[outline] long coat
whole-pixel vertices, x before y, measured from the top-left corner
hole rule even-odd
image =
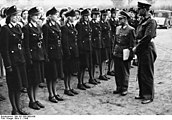
[[[139,86],[140,92],[139,90],[139,95],[145,99],[153,99],[154,97],[154,63],[156,59],[157,56],[154,43],[153,42],[153,41],[156,36],[156,32],[157,24],[155,20],[150,17],[141,21],[140,21],[139,25],[137,29],[136,36],[136,40],[137,38],[138,43],[136,47],[136,53],[138,57],[138,78]]]
[[[0,34],[1,38],[0,37],[1,43],[1,51],[5,67],[6,71],[6,74],[8,89],[13,90],[21,90],[22,87],[28,87],[27,75],[26,73],[25,62],[26,62],[25,58],[25,54],[23,44],[23,34],[21,29],[19,25],[14,26],[10,23],[7,25],[5,25],[3,26]],[[11,67],[12,69],[12,71],[11,72],[7,70]]]
[[[42,29],[43,31],[43,35],[45,42],[45,46],[47,54],[47,56],[49,60],[50,61],[46,62],[45,72],[47,80],[55,80],[59,77],[61,78],[63,76],[63,72],[62,57],[63,54],[61,40],[62,35],[61,30],[59,24],[55,23],[56,24],[52,24],[52,22],[47,22],[47,23],[43,25]]]
[[[79,53],[77,41],[77,35],[78,33],[74,26],[75,25],[72,25],[68,23],[65,24],[67,25],[65,25],[61,28],[62,32],[62,45],[63,51],[64,55],[63,53],[64,67],[64,73],[71,73],[78,72],[79,65],[78,63]]]

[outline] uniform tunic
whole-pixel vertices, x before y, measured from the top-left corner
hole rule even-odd
[[[79,68],[79,54],[77,40],[77,35],[78,33],[74,26],[74,25],[71,24],[67,22],[66,25],[65,25],[61,28],[62,32],[62,45],[63,51],[64,55],[63,53],[63,59],[64,57],[63,62],[64,74],[70,74],[78,72]]]
[[[116,36],[115,46],[114,51],[114,60],[115,64],[114,65],[115,73],[115,77],[117,88],[117,90],[122,92],[123,91],[127,91],[128,87],[129,77],[130,73],[130,69],[131,59],[124,61],[123,60],[123,49],[129,49],[131,50],[133,48],[134,44],[134,38],[135,40],[134,33],[134,28],[130,27],[132,26],[127,25],[122,28],[121,26],[119,26],[117,27]]]
[[[92,67],[92,46],[91,35],[92,31],[90,26],[89,23],[90,22],[85,21],[81,21],[76,24],[76,28],[78,32],[78,45],[79,51],[80,65],[83,67]]]
[[[45,46],[47,53],[49,61],[46,63],[45,72],[47,80],[56,80],[58,78],[62,78],[63,76],[63,68],[62,57],[63,51],[62,53],[61,36],[61,31],[60,26],[56,23],[54,24],[50,22],[43,25],[42,31],[43,29],[43,34],[45,42]]]
[[[102,46],[101,54],[101,58],[102,62],[111,58],[112,51],[111,47],[112,43],[110,34],[111,30],[110,24],[108,22],[100,21],[101,31],[101,37],[102,41],[104,44],[103,48]]]
[[[111,18],[110,17],[109,22],[111,29],[111,42],[112,40],[111,48],[113,51],[114,47],[113,49],[115,40],[116,32],[116,27],[118,26],[118,22],[117,19],[113,18]]]
[[[23,34],[21,29],[19,25],[14,26],[12,23],[8,23],[10,24],[3,26],[1,32],[0,37],[1,35],[1,51],[5,67],[6,71],[6,77],[8,88],[8,89],[13,90],[21,90],[22,87],[28,87],[28,83],[26,71],[25,62],[25,57],[23,43]],[[8,69],[11,65],[12,69],[12,72],[7,71],[7,67]]]
[[[136,37],[137,41],[138,39],[138,44],[136,47],[136,53],[138,57],[138,76],[139,90],[140,88],[139,94],[140,96],[145,98],[146,99],[153,99],[154,97],[154,63],[156,59],[157,56],[154,43],[153,42],[153,38],[157,37],[156,36],[156,31],[157,25],[155,20],[150,17],[148,17],[148,18],[140,22],[138,28],[137,27]]]
[[[96,20],[92,20],[91,19],[90,24],[92,31],[92,36],[91,40],[92,38],[93,53],[93,64],[96,65],[97,63],[97,65],[101,63],[102,62],[101,59],[101,49],[104,45],[105,46],[103,42],[102,43],[101,34],[101,28],[100,23],[95,21]]]
[[[44,61],[47,57],[46,51],[45,48],[45,44],[43,38],[43,34],[40,27],[32,25],[34,24],[32,23],[28,23],[27,25],[23,27],[24,37],[25,49],[26,53],[27,67],[28,76],[30,85],[37,85],[42,82],[45,80],[43,80],[45,76],[44,75]],[[33,64],[30,63],[33,62]]]

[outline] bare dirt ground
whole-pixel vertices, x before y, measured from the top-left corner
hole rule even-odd
[[[155,64],[155,97],[154,102],[146,105],[141,104],[139,100],[135,100],[134,98],[138,93],[138,85],[136,79],[137,67],[131,69],[131,73],[129,85],[129,92],[127,96],[114,95],[112,92],[116,88],[115,84],[115,80],[113,76],[109,81],[102,81],[102,83],[96,86],[92,86],[92,88],[85,91],[77,90],[81,93],[73,97],[69,97],[63,94],[64,87],[62,79],[58,83],[58,90],[60,95],[62,95],[65,100],[56,104],[48,102],[48,93],[47,88],[39,89],[38,99],[47,107],[37,111],[28,108],[28,104],[29,100],[26,93],[21,95],[21,102],[24,109],[32,114],[37,115],[81,115],[79,114],[86,115],[143,115],[172,115],[172,29],[157,29],[157,37],[155,40],[155,42],[158,54],[158,57]],[[0,102],[0,115],[11,114],[11,107],[9,102],[5,80],[3,80],[3,87],[0,87],[0,93],[6,97],[5,101]],[[77,81],[76,77],[73,77],[73,85],[75,89],[76,87]],[[88,75],[86,75],[85,80],[88,81]],[[97,75],[98,77],[98,70]]]

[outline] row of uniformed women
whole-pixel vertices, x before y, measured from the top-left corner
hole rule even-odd
[[[83,82],[85,69],[88,68],[90,78],[88,83],[96,85],[101,82],[97,81],[99,80],[94,79],[94,65],[98,64],[100,68],[100,75],[101,79],[107,80],[108,78],[102,75],[102,65],[103,61],[108,59],[111,54],[110,49],[110,28],[105,19],[102,19],[102,24],[105,24],[105,27],[101,27],[97,21],[99,12],[100,11],[96,9],[92,11],[92,21],[90,24],[88,20],[89,11],[86,9],[81,12],[82,16],[81,20],[77,24],[75,29],[73,24],[75,19],[75,11],[73,10],[68,11],[65,15],[67,18],[66,24],[60,28],[60,26],[57,22],[59,18],[59,13],[54,7],[46,13],[47,19],[46,25],[45,23],[42,28],[36,23],[39,19],[39,10],[35,7],[28,11],[28,23],[22,28],[17,24],[19,15],[16,6],[11,6],[13,7],[8,8],[6,13],[7,17],[6,20],[6,25],[3,26],[1,32],[1,42],[2,48],[1,50],[4,63],[7,74],[6,76],[10,101],[12,106],[12,114],[22,114],[24,115],[29,114],[19,108],[19,103],[20,91],[23,86],[27,88],[29,99],[30,100],[29,105],[30,108],[38,110],[45,107],[44,105],[39,102],[36,95],[39,83],[43,81],[45,76],[47,81],[47,86],[49,94],[49,101],[56,103],[64,100],[56,92],[56,81],[58,78],[62,78],[64,73],[64,79],[65,89],[64,94],[71,96],[78,94],[78,92],[73,89],[70,84],[71,77],[72,73],[78,72],[78,89],[84,90],[91,87]],[[101,34],[101,29],[104,29],[105,33]],[[107,56],[101,57],[102,53]],[[105,39],[102,41],[101,37]],[[104,58],[103,60],[100,58]]]

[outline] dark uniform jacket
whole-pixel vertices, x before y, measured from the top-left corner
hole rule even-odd
[[[21,29],[19,25],[13,26],[10,22],[8,25],[4,25],[1,29],[1,35],[0,33],[1,39],[0,37],[1,43],[1,51],[5,67],[15,66],[22,63],[25,63],[24,51],[23,44],[23,34]]]
[[[115,36],[116,32],[116,28],[118,25],[118,21],[114,18],[110,18],[109,21],[109,23],[111,27],[111,35],[114,36]]]
[[[80,52],[85,51],[92,51],[92,43],[91,38],[92,30],[90,26],[89,22],[85,21],[81,21],[76,24],[76,28],[78,32],[78,45]]]
[[[101,28],[100,23],[95,21],[96,20],[92,20],[91,19],[90,24],[92,31],[92,42],[93,48],[102,48],[103,45],[104,47],[104,43],[102,43],[101,36]]]
[[[132,19],[132,18],[128,20],[129,25],[132,26],[136,31],[139,21],[136,19]]]
[[[110,31],[111,33],[111,28],[109,23],[108,22],[100,21],[101,31],[101,37],[102,41],[104,44],[102,45],[105,45],[101,47],[105,48],[104,47],[106,48],[111,47],[112,44],[111,37],[110,33],[111,35]]]
[[[128,25],[124,26],[123,28],[120,26],[117,27],[116,34],[115,46],[114,51],[114,56],[118,57],[122,57],[123,55],[123,49],[129,49],[131,50],[134,46],[134,42],[135,38],[134,33],[134,28]]]
[[[32,23],[28,23],[27,25],[23,27],[24,36],[24,40],[26,52],[26,58],[27,60],[40,61],[44,60],[48,57],[45,56],[47,56],[45,48],[45,44],[43,38],[43,34],[40,27],[35,27]]]
[[[153,19],[151,19],[151,17],[148,18],[142,21],[141,20],[137,29],[136,36],[137,41],[138,39],[138,45],[136,47],[136,53],[137,55],[141,54],[140,55],[152,45],[149,46],[149,43],[150,45],[152,39],[156,37],[156,32],[157,24],[155,20]]]
[[[50,22],[48,23],[47,23],[42,27],[44,40],[45,42],[45,46],[48,57],[50,60],[61,59],[62,59],[62,51],[61,38],[62,34],[61,36],[61,31],[60,27],[57,23],[54,25]]]
[[[62,32],[62,46],[64,55],[64,59],[70,59],[72,57],[77,58],[75,57],[79,57],[79,54],[77,40],[77,35],[78,33],[74,26],[75,25],[72,25],[68,23],[65,24],[67,25],[65,25],[61,28]]]

